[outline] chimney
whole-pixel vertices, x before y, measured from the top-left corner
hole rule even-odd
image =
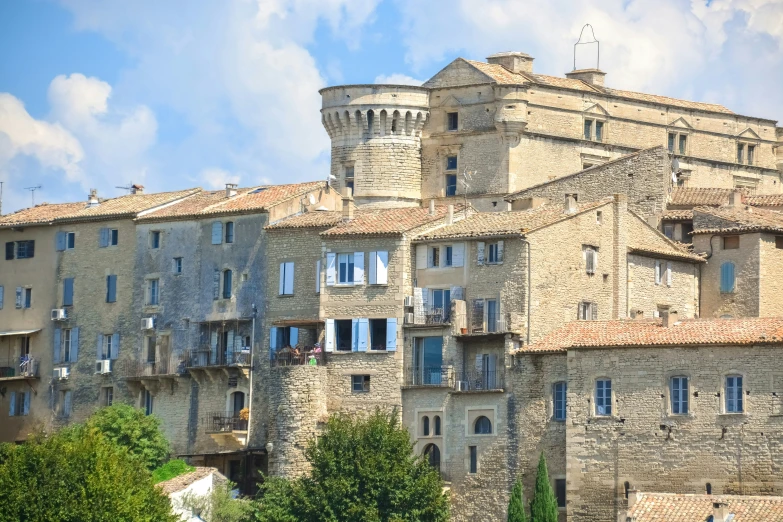
[[[730,519],[730,515],[728,505],[726,502],[713,502],[713,522],[728,522]]]
[[[678,313],[676,310],[672,310],[668,307],[662,307],[660,311],[660,315],[662,319],[662,326],[665,328],[669,328],[675,325],[678,319]]]
[[[606,73],[598,69],[581,69],[579,70],[574,70],[565,74],[567,78],[571,79],[580,80],[591,85],[602,87],[604,86]]]
[[[99,201],[97,194],[97,189],[90,189],[90,191],[88,197],[88,207],[93,207],[98,206],[100,202]]]
[[[516,200],[512,202],[512,210],[528,210],[537,208],[541,206],[547,202],[547,199],[542,197],[529,197]]]
[[[500,65],[512,72],[517,73],[533,73],[533,62],[534,58],[525,53],[519,52],[500,52],[492,55],[486,58],[488,63]]]
[[[446,224],[449,225],[453,224],[454,205],[450,204],[447,208],[446,220]]]
[[[644,311],[640,309],[636,309],[638,310],[632,310],[631,313],[632,319],[634,319],[639,320],[644,319]]]
[[[143,194],[144,192],[144,186],[136,184],[132,184],[130,190],[131,194]]]
[[[742,192],[738,190],[734,190],[736,191],[731,192],[729,196],[729,206],[736,208],[741,208],[743,204],[742,201]]]
[[[627,500],[628,504],[628,509],[630,510],[639,500],[641,496],[640,492],[637,490],[633,489],[628,491],[628,496]]]
[[[354,206],[353,201],[352,190],[349,186],[344,189],[344,195],[342,198],[342,208],[343,220],[347,221],[353,219],[354,215]]]
[[[429,205],[429,214],[433,216],[435,215],[435,202],[434,200],[430,200]]]
[[[574,214],[577,210],[576,199],[574,194],[565,194],[564,207],[564,213],[569,214]]]
[[[236,196],[237,192],[237,184],[230,183],[226,183],[225,185],[226,197],[229,198]]]

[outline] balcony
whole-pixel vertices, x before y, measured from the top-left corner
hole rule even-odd
[[[200,421],[205,433],[210,435],[221,447],[231,447],[237,449],[245,445],[247,441],[248,421],[241,413],[220,411],[218,412],[210,412],[203,415]]]
[[[457,373],[454,385],[455,392],[492,392],[503,391],[504,387],[504,376],[502,371],[490,370],[484,371],[469,371]]]
[[[457,335],[462,336],[487,336],[500,335],[514,331],[512,325],[510,314],[502,313],[488,313],[478,314],[466,313],[468,314],[458,314],[456,322],[458,329]]]
[[[31,379],[39,379],[39,361],[33,357],[24,357],[22,358],[13,358],[0,361],[0,381],[24,380]]]
[[[187,360],[185,355],[176,355],[168,358],[160,359],[153,361],[137,361],[129,360],[113,362],[113,372],[126,379],[131,380],[137,380],[163,378],[174,378],[183,376],[187,374]]]
[[[450,308],[416,308],[412,316],[413,322],[411,322],[409,317],[405,324],[408,327],[435,327],[451,324]]]
[[[250,366],[250,348],[235,349],[215,350],[208,348],[200,348],[202,349],[190,350],[188,353],[187,362],[188,368],[228,367],[233,366]]]
[[[307,366],[326,366],[326,356],[324,351],[319,347],[310,346],[308,347],[284,348],[271,355],[270,367]]]
[[[426,367],[410,369],[406,373],[404,386],[409,387],[451,387],[454,385],[453,376],[453,371],[451,367],[441,366],[439,367]]]

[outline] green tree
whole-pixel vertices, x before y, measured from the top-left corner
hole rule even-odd
[[[508,507],[507,522],[527,522],[527,517],[525,513],[523,487],[521,482],[518,478],[514,484],[511,494]]]
[[[257,520],[264,522],[444,522],[449,520],[448,498],[442,493],[443,482],[439,474],[422,457],[415,455],[408,431],[400,425],[397,412],[385,413],[378,410],[364,419],[339,414],[330,418],[322,435],[306,449],[305,455],[312,467],[310,474],[292,481],[270,480],[263,487],[263,495],[258,502]]]
[[[174,522],[178,519],[172,515],[168,498],[153,486],[149,473],[140,462],[96,431],[77,427],[63,430],[51,436],[37,435],[23,445],[4,447],[0,464],[0,522],[34,521],[39,522],[99,522],[109,520],[119,522]]]
[[[232,492],[235,484],[229,482],[225,484],[215,486],[209,494],[203,495],[197,495],[186,492],[178,502],[177,507],[188,509],[206,522],[250,522],[254,509],[253,504],[247,499],[234,499]]]
[[[551,485],[549,480],[545,456],[542,451],[538,466],[534,494],[531,504],[531,522],[557,522],[558,518],[558,511],[557,502]]]
[[[126,448],[132,457],[139,460],[149,471],[155,470],[165,462],[170,450],[169,443],[161,431],[158,417],[145,415],[143,410],[124,404],[116,404],[109,407],[100,409],[87,420],[86,427],[100,432],[108,439],[119,446]]]

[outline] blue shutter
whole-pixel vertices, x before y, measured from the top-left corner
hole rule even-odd
[[[60,363],[61,334],[61,329],[56,328],[53,333],[53,363],[57,364]]]
[[[278,347],[277,344],[277,337],[278,327],[270,327],[270,360],[275,358],[274,357]]]
[[[368,318],[358,318],[358,332],[357,351],[363,352],[368,350],[368,346],[369,328]]]
[[[386,351],[396,351],[397,339],[397,318],[387,318],[387,328]]]
[[[107,302],[111,303],[116,302],[116,291],[117,275],[108,275],[107,278]]]
[[[212,226],[212,230],[211,243],[214,245],[222,243],[222,223],[218,221],[217,222],[213,222]]]
[[[4,309],[3,308],[4,302],[4,286],[0,285],[0,310]]]
[[[29,414],[31,393],[32,392],[28,391],[23,393],[23,415],[26,415],[25,416]]]
[[[99,247],[104,248],[109,246],[110,240],[110,230],[107,228],[101,228],[99,232]]]
[[[55,237],[56,241],[56,251],[63,251],[67,248],[66,247],[67,236],[65,232],[57,232]]]
[[[17,392],[11,392],[10,395],[10,408],[9,415],[14,417],[15,413],[16,393]]]
[[[730,293],[734,291],[735,283],[735,267],[733,263],[729,262],[726,262],[721,265],[721,292],[726,293]]]
[[[74,327],[71,331],[71,362],[77,363],[78,359],[79,337],[79,327]]]
[[[112,341],[110,357],[113,361],[114,360],[118,359],[119,345],[120,341],[120,337],[119,333],[114,333],[112,336]]]
[[[63,281],[63,306],[69,306],[73,305],[74,283],[74,278],[65,278]]]
[[[352,351],[355,352],[359,351],[359,320],[355,317],[352,321]]]

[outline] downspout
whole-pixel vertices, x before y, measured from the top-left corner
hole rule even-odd
[[[522,238],[521,241],[527,246],[526,251],[527,249],[527,316],[526,320],[527,324],[526,331],[526,345],[530,344],[531,308],[531,246],[528,240]]]
[[[257,311],[258,310],[254,302],[251,306],[252,308],[251,344],[250,349],[250,369],[249,382],[248,405],[248,421],[246,447],[250,445],[252,425],[253,399],[253,379],[255,367],[254,362],[256,340],[255,339],[255,327]]]

